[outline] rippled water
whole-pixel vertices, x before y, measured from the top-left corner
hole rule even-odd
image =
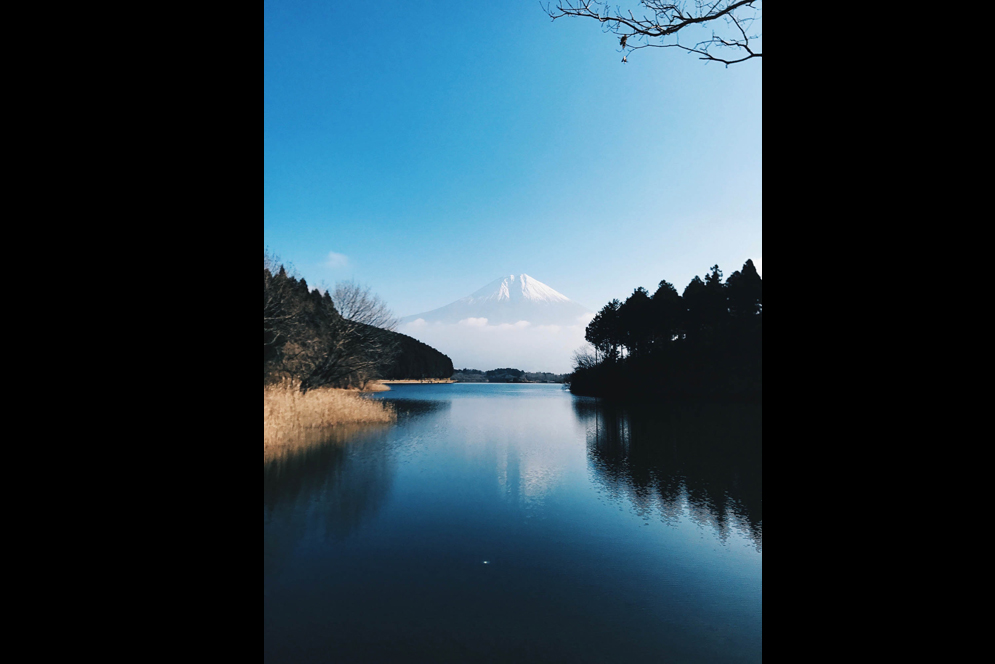
[[[397,425],[347,429],[264,461],[264,649],[267,662],[759,662],[762,658],[762,421],[760,405],[687,405],[625,411],[567,393],[560,385],[397,385],[375,397],[392,401],[400,412]]]

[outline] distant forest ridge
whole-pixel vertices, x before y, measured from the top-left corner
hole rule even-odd
[[[547,372],[528,372],[513,368],[502,368],[486,371],[465,368],[454,371],[451,378],[456,382],[479,382],[502,383],[562,383],[568,374],[558,374]]]

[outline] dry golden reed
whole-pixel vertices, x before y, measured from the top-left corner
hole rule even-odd
[[[264,449],[289,444],[304,437],[310,438],[324,429],[342,424],[365,423],[390,423],[396,421],[396,413],[391,403],[362,398],[357,391],[331,388],[314,389],[302,394],[298,385],[288,380],[280,383],[264,387]]]

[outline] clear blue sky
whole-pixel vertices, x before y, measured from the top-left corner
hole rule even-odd
[[[535,0],[342,3],[266,0],[264,7],[264,245],[297,268],[312,286],[351,278],[368,285],[400,316],[433,309],[463,297],[501,275],[525,272],[595,311],[612,298],[625,299],[637,285],[653,291],[661,278],[672,282],[679,291],[717,262],[727,277],[749,257],[762,266],[762,61],[754,60],[726,68],[671,49],[644,49],[622,64],[617,41],[591,20],[562,18],[552,23]]]

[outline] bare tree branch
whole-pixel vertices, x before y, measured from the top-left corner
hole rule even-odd
[[[676,48],[699,55],[699,59],[723,63],[727,66],[762,56],[762,52],[755,50],[755,42],[761,38],[761,32],[752,35],[755,22],[762,26],[762,0],[652,0],[642,0],[638,3],[644,8],[641,18],[630,9],[623,13],[619,6],[612,12],[608,3],[600,0],[560,0],[554,10],[548,4],[542,8],[552,20],[567,16],[593,19],[601,23],[604,30],[618,36],[623,62],[627,62],[628,55],[633,51],[649,47],[662,48]],[[699,41],[693,46],[681,45],[679,38],[682,31],[689,33],[706,25],[713,28],[711,37]]]
[[[367,287],[359,285],[352,281],[338,282],[332,295],[333,301],[342,317],[355,322],[373,326],[387,330],[394,330],[397,325],[397,320],[384,302]]]
[[[598,364],[597,351],[595,347],[590,344],[586,345],[574,351],[572,355],[574,370],[581,369],[588,369]]]

